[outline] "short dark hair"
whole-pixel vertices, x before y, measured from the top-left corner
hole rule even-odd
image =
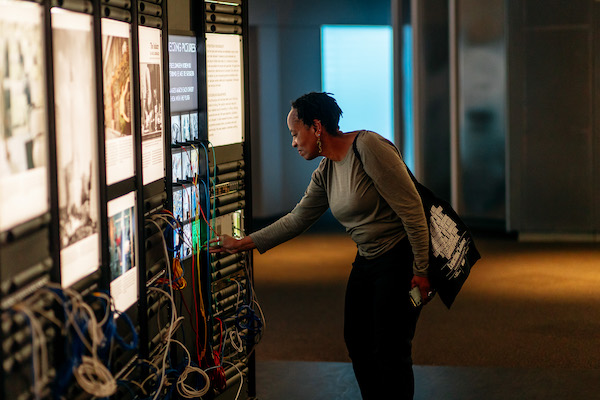
[[[300,97],[292,102],[292,107],[297,110],[298,115],[298,119],[308,126],[312,126],[314,119],[319,120],[328,133],[332,135],[338,135],[339,125],[339,121],[342,111],[334,98],[330,96],[332,93],[318,92],[311,92]]]

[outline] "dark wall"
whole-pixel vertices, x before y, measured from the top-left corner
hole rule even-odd
[[[598,157],[600,140],[597,107],[600,90],[598,74],[598,45],[600,41],[600,5],[592,0],[552,0],[550,8],[543,0],[509,1],[510,23],[510,113],[509,159],[510,163],[510,228],[525,234],[556,233],[596,234],[600,228],[600,190]]]
[[[439,196],[445,199],[451,199],[450,176],[450,103],[449,44],[448,0],[427,0],[420,3],[419,17],[423,20],[419,23],[422,47],[417,52],[422,58],[419,62],[421,67],[420,74],[421,78],[418,83],[421,115],[420,120],[420,145],[422,161],[421,181],[431,189]]]
[[[279,215],[291,210],[301,197],[319,160],[304,161],[291,146],[291,137],[286,124],[286,118],[293,100],[307,92],[321,91],[320,27],[325,24],[372,25],[391,25],[390,0],[334,0],[328,1],[252,0],[249,7],[250,39],[253,43],[250,58],[251,94],[251,138],[253,158],[253,200],[255,217],[264,218]]]

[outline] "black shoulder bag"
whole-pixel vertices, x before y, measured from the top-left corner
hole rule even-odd
[[[449,203],[438,197],[426,187],[418,182],[410,170],[405,166],[421,198],[429,229],[430,242],[428,275],[432,288],[436,290],[446,307],[450,308],[468,276],[473,265],[480,258],[480,254],[476,248],[471,232]],[[353,142],[353,148],[356,158],[362,163],[356,144],[359,132]],[[388,141],[391,146],[399,153],[394,144]]]

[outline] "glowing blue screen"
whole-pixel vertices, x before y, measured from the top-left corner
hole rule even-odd
[[[363,129],[372,130],[393,141],[393,65],[392,26],[359,26],[325,25],[321,27],[322,90],[333,94],[343,112],[340,122],[340,129],[345,132]]]

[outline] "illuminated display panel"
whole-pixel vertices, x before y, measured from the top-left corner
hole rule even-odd
[[[243,142],[243,119],[243,99],[242,37],[240,35],[216,34],[206,33],[206,59],[208,137],[213,146],[219,146]]]
[[[103,65],[105,134],[106,144],[106,179],[108,185],[115,183],[134,176],[134,144],[132,132],[133,121],[132,98],[130,35],[130,24],[109,19],[102,19],[102,35]]]
[[[196,195],[198,191],[198,184],[196,180],[199,173],[199,163],[198,148],[202,146],[198,141],[206,139],[206,134],[202,128],[207,114],[198,111],[197,45],[195,36],[169,35],[169,66],[171,121],[172,180],[174,184],[173,199],[173,211],[176,218],[180,221],[182,228],[178,229],[174,237],[175,256],[184,259],[189,257],[193,254],[191,221],[196,213]]]
[[[46,84],[43,43],[43,8],[38,4],[26,2],[10,2],[2,1],[0,5],[0,88],[1,92],[0,101],[0,232],[11,228],[43,214],[49,210],[48,187]]]
[[[109,245],[110,253],[110,275],[111,279],[110,290],[115,303],[115,308],[120,311],[125,311],[137,301],[138,297],[138,277],[136,261],[135,224],[135,192],[131,193],[108,202]]]
[[[177,113],[186,111],[197,110],[198,106],[197,60],[197,53],[196,38],[192,36],[169,35],[169,66],[170,108],[171,112]]]
[[[93,18],[89,15],[53,8],[52,14],[54,76],[58,174],[59,204],[59,225],[61,256],[61,282],[64,287],[71,285],[99,268],[99,205],[98,182],[96,88],[94,61]]]
[[[183,179],[182,160],[182,154],[179,150],[175,150],[172,155],[172,179],[173,183],[177,183]]]
[[[392,26],[360,26],[324,25],[321,29],[322,89],[326,92],[332,93],[343,111],[343,116],[339,124],[342,131],[347,132],[362,129],[373,130],[393,142],[393,59]]]
[[[163,135],[163,94],[162,69],[162,32],[158,29],[139,26],[139,62],[141,111],[142,147],[143,185],[148,184],[165,177],[165,169]]]

